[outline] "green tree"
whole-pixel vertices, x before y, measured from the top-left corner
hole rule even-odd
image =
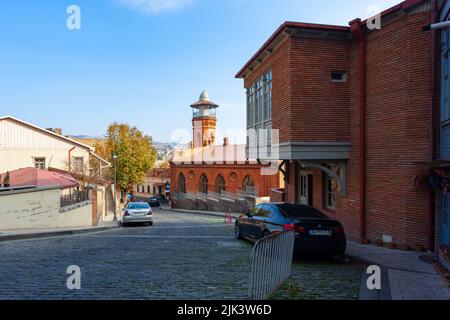
[[[109,177],[113,178],[114,163],[112,157],[114,153],[118,156],[117,165],[117,182],[118,186],[122,191],[131,192],[134,185],[144,183],[146,174],[153,166],[156,160],[157,154],[153,146],[153,142],[151,137],[138,130],[136,127],[132,127],[127,124],[114,122],[109,126],[106,135],[106,140],[101,144],[96,146],[96,152],[103,157],[110,159],[113,167]]]

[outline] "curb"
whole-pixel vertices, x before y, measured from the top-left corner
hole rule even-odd
[[[163,211],[174,212],[185,213],[189,214],[200,215],[204,215],[214,217],[225,218],[227,215],[227,213],[219,212],[215,213],[202,211],[189,210],[177,209],[167,209],[161,208],[159,209]],[[231,213],[233,220],[237,219],[239,217],[238,214],[235,214]]]
[[[92,233],[107,231],[112,230],[119,228],[118,226],[113,226],[111,227],[101,227],[93,229],[93,228],[88,229],[72,230],[56,231],[37,233],[24,234],[6,235],[0,235],[0,243],[10,241],[27,240],[32,239],[47,238],[65,236],[85,234]]]

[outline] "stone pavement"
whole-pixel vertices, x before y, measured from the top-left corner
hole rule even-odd
[[[351,242],[348,246],[346,254],[380,266],[387,271],[390,293],[393,300],[450,300],[450,289],[436,272],[431,262],[434,256],[428,254],[415,252],[409,252],[397,250],[392,250],[387,248],[364,245]]]
[[[29,299],[61,299],[76,300],[81,299],[96,300],[100,299],[113,300],[169,299],[176,300],[193,299],[246,300],[248,293],[251,251],[253,246],[248,242],[235,240],[233,226],[225,223],[223,217],[157,210],[154,215],[155,223],[153,227],[131,227],[96,233],[0,243],[0,300]],[[360,266],[335,262],[307,259],[294,262],[294,274],[298,280],[301,294],[293,298],[306,299],[354,299],[358,292],[360,273]],[[68,278],[67,269],[71,264],[81,267],[81,290],[69,291],[65,285]]]

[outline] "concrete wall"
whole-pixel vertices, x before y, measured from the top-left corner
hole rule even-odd
[[[0,193],[0,230],[30,229],[51,228],[59,228],[88,227],[92,226],[92,204],[88,202],[79,207],[69,208],[65,208],[65,212],[60,212],[60,193],[59,189],[40,189],[40,190],[16,192]]]

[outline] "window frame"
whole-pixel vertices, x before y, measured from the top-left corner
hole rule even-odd
[[[204,194],[208,194],[209,190],[208,185],[209,182],[207,176],[204,174],[202,174],[199,181],[199,192]]]
[[[348,72],[343,70],[333,70],[330,76],[331,82],[336,83],[344,83],[348,81]],[[340,74],[342,75],[342,79],[333,79],[333,75],[337,75],[335,74]]]
[[[222,191],[226,191],[226,181],[223,175],[221,174],[219,174],[216,179],[216,193],[222,194]]]
[[[39,169],[45,170],[46,168],[46,157],[33,157],[33,164],[34,168]],[[42,159],[42,166],[38,164],[39,161],[40,163]]]
[[[329,210],[336,211],[337,197],[336,188],[333,186],[335,185],[333,177],[325,173],[324,174],[324,207]]]
[[[186,194],[186,178],[184,174],[182,173],[181,172],[178,176],[177,183],[178,181],[178,192],[184,194]],[[154,190],[155,192],[155,189]]]

